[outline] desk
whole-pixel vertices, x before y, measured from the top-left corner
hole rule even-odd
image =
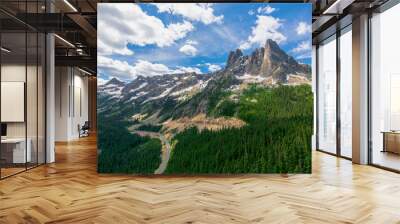
[[[383,148],[382,152],[390,152],[398,154],[400,154],[400,132],[398,131],[388,131],[384,132],[380,132],[383,134]]]
[[[28,143],[25,152],[25,138],[4,138],[6,139],[1,139],[2,151],[2,156],[8,163],[20,164],[21,163],[31,162],[31,139],[28,138],[27,141]],[[3,155],[3,151],[5,155],[4,154],[4,158]]]

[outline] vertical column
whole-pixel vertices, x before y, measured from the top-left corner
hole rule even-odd
[[[313,102],[314,104],[314,110],[313,115],[314,113],[313,120],[313,126],[312,145],[312,150],[316,150],[317,148],[316,141],[316,136],[317,120],[316,122],[317,116],[317,75],[316,77],[317,71],[316,72],[317,66],[317,48],[314,44],[312,47],[312,88],[314,100]]]
[[[55,146],[54,142],[55,128],[55,45],[54,34],[48,33],[46,36],[46,163],[50,163],[55,162]],[[54,7],[51,1],[46,1],[46,12],[54,12]]]
[[[352,41],[352,47],[353,52],[352,55],[352,71],[353,75],[352,80],[352,109],[352,159],[354,163],[361,164],[368,164],[368,88],[368,65],[369,61],[368,56],[368,15],[365,14],[353,19],[352,30],[353,28]]]

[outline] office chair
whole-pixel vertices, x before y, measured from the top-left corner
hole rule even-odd
[[[81,128],[79,124],[78,126],[79,132],[79,138],[84,137],[90,136],[89,135],[90,126],[89,121],[85,121],[84,125]]]

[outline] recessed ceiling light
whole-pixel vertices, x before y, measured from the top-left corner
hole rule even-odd
[[[10,53],[12,51],[6,48],[2,47],[0,48],[2,52],[3,51],[7,53]]]
[[[327,8],[322,14],[325,15],[333,14],[334,15],[338,15],[343,14],[343,10],[353,3],[356,0],[337,0]]]
[[[65,4],[67,4],[73,11],[78,12],[78,11],[68,0],[64,0]]]
[[[75,48],[75,45],[74,45],[70,42],[60,36],[56,34],[53,35],[63,42],[68,45],[72,47],[73,48]]]
[[[79,70],[84,73],[90,76],[93,75],[87,71],[82,69],[78,67],[78,71]]]

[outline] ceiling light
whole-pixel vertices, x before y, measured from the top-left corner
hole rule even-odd
[[[335,15],[339,15],[343,13],[343,10],[353,3],[356,0],[337,0],[325,10],[324,11],[322,14],[325,15],[331,15],[329,14]]]
[[[78,71],[79,70],[84,73],[90,76],[93,75],[87,71],[82,69],[78,67]]]
[[[10,53],[12,51],[6,48],[2,47],[0,48],[2,52],[3,51],[7,53]]]
[[[60,36],[56,34],[53,35],[58,38],[58,39],[62,41],[66,44],[72,47],[73,48],[75,48],[75,45],[74,45],[70,42]]]
[[[65,4],[67,4],[74,12],[78,12],[78,11],[68,0],[64,0]]]
[[[326,9],[322,14],[329,14],[333,12],[330,12],[334,9],[337,10],[338,5],[340,1],[341,0],[336,0],[333,4]]]

